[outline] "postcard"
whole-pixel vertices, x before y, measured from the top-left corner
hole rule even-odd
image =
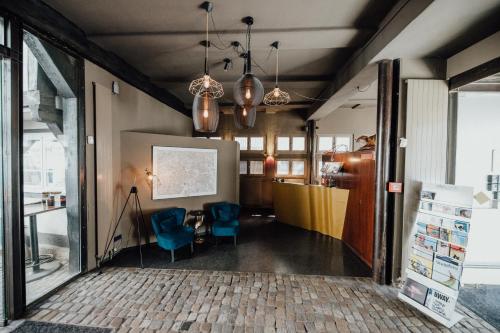
[[[437,240],[430,237],[424,236],[426,235],[417,234],[415,237],[415,244],[416,244],[427,250],[436,252],[437,247]]]
[[[452,231],[448,229],[444,228],[440,228],[440,236],[439,238],[444,241],[449,242],[451,239]]]
[[[461,276],[462,270],[462,265],[456,261],[448,257],[439,255],[437,254],[434,259],[433,270],[432,275],[432,279],[440,283],[453,289],[458,290],[459,284],[459,280]]]
[[[429,288],[425,303],[425,306],[430,309],[434,312],[445,318],[450,319],[455,307],[456,303],[456,299],[439,291],[435,289],[431,289]]]
[[[456,231],[452,231],[451,239],[450,242],[463,247],[467,246],[468,240],[468,234],[464,232]]]
[[[453,221],[453,228],[451,229],[458,231],[468,233],[470,229],[470,223],[468,222],[458,220],[454,220],[456,221]]]
[[[425,301],[427,296],[428,288],[424,285],[420,283],[408,278],[405,283],[402,289],[402,293],[422,305],[425,305]]]
[[[449,244],[446,242],[438,241],[437,247],[437,251],[436,252],[441,255],[448,256],[449,256],[450,251]]]
[[[465,248],[456,245],[450,244],[450,252],[449,257],[454,258],[452,259],[458,260],[463,262],[465,259]]]
[[[410,257],[409,264],[410,262],[409,268],[417,273],[418,273],[429,278],[433,277],[432,276],[432,260],[429,260],[417,255],[413,254]]]
[[[455,209],[455,215],[458,216],[470,219],[472,214],[472,210],[473,209],[460,207]]]
[[[422,234],[426,234],[426,232],[427,224],[421,222],[417,222],[417,232]]]
[[[423,199],[434,200],[434,199],[436,195],[436,193],[435,192],[427,191],[421,191],[421,199]]]
[[[431,237],[439,239],[440,237],[440,228],[436,226],[432,225],[427,225],[426,232],[427,235]]]

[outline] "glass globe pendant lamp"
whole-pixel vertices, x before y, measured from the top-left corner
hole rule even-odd
[[[235,126],[239,129],[244,129],[251,128],[255,125],[256,115],[256,106],[241,106],[236,104],[233,111],[234,113],[234,118]]]
[[[264,89],[260,80],[252,74],[251,66],[252,62],[251,61],[251,27],[253,23],[253,17],[247,17],[242,20],[247,24],[247,47],[245,73],[235,82],[233,92],[233,97],[236,103],[241,106],[257,106],[262,102],[264,95]]]
[[[216,132],[219,120],[219,106],[217,100],[211,96],[208,92],[204,92],[196,95],[193,101],[192,112],[192,116],[195,130],[199,132],[211,133]]]

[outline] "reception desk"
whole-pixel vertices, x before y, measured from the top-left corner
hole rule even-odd
[[[277,220],[280,222],[315,231],[331,236],[338,239],[342,239],[345,218],[348,199],[349,194],[349,190],[343,189],[325,187],[317,185],[305,185],[289,183],[280,183],[276,182],[272,184],[273,196],[273,204]]]

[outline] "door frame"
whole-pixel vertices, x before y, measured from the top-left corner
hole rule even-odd
[[[8,320],[18,319],[29,309],[35,306],[52,295],[85,272],[87,268],[87,225],[86,166],[85,109],[84,59],[60,41],[24,23],[22,19],[7,12],[0,11],[0,15],[4,17],[10,26],[8,30],[10,43],[10,48],[4,48],[0,51],[6,51],[11,61],[11,101],[10,110],[5,110],[4,115],[3,133],[4,141],[4,216],[5,266],[5,291],[6,315]],[[23,50],[23,34],[25,30],[76,59],[78,104],[77,116],[78,156],[79,192],[80,248],[80,272],[64,283],[56,287],[37,300],[28,305],[26,303],[26,294],[25,273],[23,197],[22,193],[23,181],[23,156],[22,152],[23,132],[23,93],[23,72],[22,68]]]

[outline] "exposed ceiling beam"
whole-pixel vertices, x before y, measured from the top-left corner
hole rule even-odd
[[[377,55],[393,40],[417,17],[434,1],[432,0],[400,0],[393,8],[385,18],[377,31],[363,47],[358,50],[340,70],[333,80],[323,92],[320,97],[329,101],[325,102],[317,102],[308,110],[308,119],[319,119],[327,115],[346,102],[356,91],[356,85],[361,83],[368,84],[372,83],[376,78],[376,67],[373,62]],[[357,80],[354,79],[358,76]]]
[[[185,109],[183,102],[166,90],[159,87],[151,83],[150,79],[125,61],[113,53],[107,51],[88,39],[84,32],[72,22],[55,10],[40,0],[17,0],[15,1],[6,1],[1,2],[0,7],[17,16],[22,17],[24,22],[28,25],[42,32],[46,37],[59,43],[65,48],[77,53],[81,56],[95,63],[126,82],[148,94],[176,110],[186,115],[192,114]]]

